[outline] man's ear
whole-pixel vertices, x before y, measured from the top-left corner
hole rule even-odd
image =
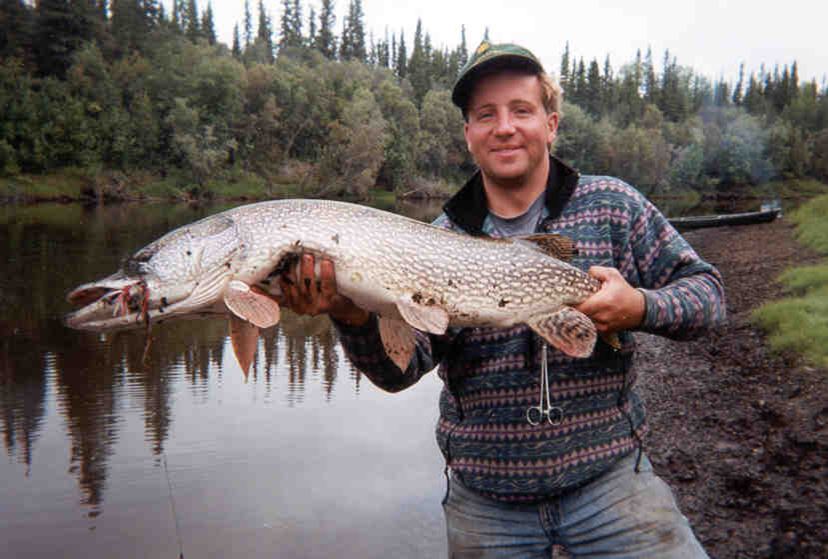
[[[553,144],[557,136],[557,131],[559,123],[559,112],[552,112],[547,115],[547,122],[549,130],[548,142],[549,146]]]

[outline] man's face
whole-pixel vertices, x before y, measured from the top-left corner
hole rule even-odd
[[[485,177],[503,186],[510,185],[518,188],[545,170],[549,146],[555,138],[558,124],[558,113],[547,114],[542,102],[541,85],[538,76],[506,72],[479,78],[468,102],[468,120],[463,129],[468,148]]]

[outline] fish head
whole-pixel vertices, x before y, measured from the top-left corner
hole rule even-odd
[[[113,275],[76,287],[67,296],[67,301],[81,308],[65,316],[64,323],[74,329],[100,331],[129,329],[170,318],[213,314],[221,308],[218,304],[225,287],[231,278],[233,257],[245,248],[231,219],[215,216],[175,230],[140,250],[125,260],[120,270]]]

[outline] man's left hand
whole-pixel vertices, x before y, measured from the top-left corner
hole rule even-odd
[[[602,282],[601,289],[575,308],[584,313],[593,320],[599,333],[605,334],[637,328],[643,321],[646,309],[644,295],[628,283],[616,268],[594,266],[589,269],[589,275]]]

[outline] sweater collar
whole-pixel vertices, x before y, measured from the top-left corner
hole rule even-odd
[[[452,198],[447,201],[443,208],[447,216],[458,226],[470,235],[477,236],[484,236],[483,225],[489,211],[486,201],[481,172],[478,170]],[[550,154],[550,171],[548,176],[545,197],[545,203],[550,219],[558,217],[577,186],[579,175],[577,171]]]

